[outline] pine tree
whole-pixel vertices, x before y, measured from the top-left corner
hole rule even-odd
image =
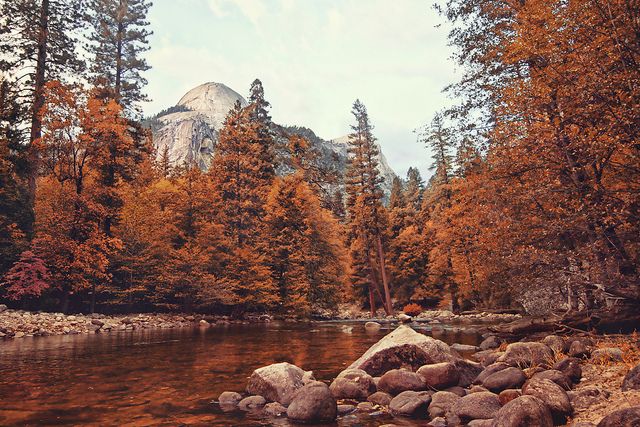
[[[129,115],[140,115],[139,102],[147,100],[147,96],[143,93],[143,89],[147,82],[141,74],[150,68],[142,54],[149,50],[148,38],[152,33],[146,28],[150,25],[146,19],[151,3],[146,0],[92,0],[89,4],[89,16],[93,27],[89,39],[91,43],[89,49],[92,56],[90,70],[96,84],[108,90],[111,95],[123,108]]]
[[[223,260],[218,281],[224,289],[231,290],[239,309],[254,309],[267,307],[274,304],[277,298],[273,281],[265,264],[264,256],[259,252],[259,246],[267,240],[263,228],[264,206],[274,178],[273,166],[270,155],[270,148],[260,136],[260,130],[264,128],[261,123],[252,119],[255,106],[251,105],[243,110],[238,102],[234,108],[230,111],[220,132],[216,153],[208,173],[211,182],[213,202],[216,210],[218,223],[222,226],[227,249],[223,251],[226,258]],[[215,288],[208,293],[215,295]]]
[[[433,161],[429,169],[435,172],[430,182],[429,197],[424,199],[422,213],[423,221],[427,222],[426,228],[433,230],[445,230],[451,225],[446,222],[444,213],[451,205],[452,194],[451,189],[451,182],[454,171],[453,158],[451,151],[454,144],[450,129],[445,125],[444,118],[441,114],[436,114],[431,123],[423,135],[423,142],[431,151]],[[438,240],[436,235],[431,251],[431,267],[430,271],[431,279],[436,289],[446,289],[449,293],[451,308],[456,313],[459,308],[458,285],[454,278],[452,258],[450,248]]]
[[[374,297],[376,293],[380,295],[386,312],[390,314],[393,310],[385,263],[383,243],[383,235],[386,228],[384,210],[381,200],[383,196],[379,186],[382,181],[377,168],[379,152],[365,106],[357,99],[351,109],[357,123],[351,127],[353,131],[349,137],[349,162],[345,178],[347,194],[347,207],[349,218],[350,237],[354,276],[353,285],[361,286],[368,281],[369,304],[373,315],[375,310]],[[384,297],[382,297],[379,286],[378,273],[383,281]]]
[[[24,142],[28,142],[28,167],[30,203],[33,205],[35,199],[36,181],[39,169],[39,153],[34,142],[42,136],[42,125],[40,112],[45,102],[44,96],[45,85],[48,81],[65,79],[70,76],[76,77],[84,69],[84,63],[75,53],[80,30],[84,23],[83,16],[84,6],[82,0],[12,0],[3,2],[0,6],[0,14],[3,18],[0,22],[0,71],[20,83],[20,97],[18,101],[24,106],[23,115],[20,120],[29,131],[29,135]]]

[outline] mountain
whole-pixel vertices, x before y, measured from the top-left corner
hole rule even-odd
[[[244,107],[248,103],[240,94],[222,83],[209,82],[196,87],[185,94],[176,105],[161,112],[146,121],[147,126],[152,130],[154,143],[159,157],[167,149],[169,159],[174,165],[195,164],[203,170],[207,170],[214,154],[219,131],[223,125],[225,117],[238,100]],[[306,137],[317,152],[322,167],[336,171],[339,176],[344,176],[347,163],[347,146],[348,136],[327,140],[320,138],[311,129],[295,126],[278,126],[279,129],[285,131],[278,134],[296,134]],[[384,179],[382,186],[385,196],[389,195],[395,174],[381,152],[379,169]]]

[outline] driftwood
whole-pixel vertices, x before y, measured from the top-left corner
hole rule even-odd
[[[526,318],[489,327],[489,330],[500,334],[525,335],[541,332],[565,331],[569,329],[575,331],[596,331],[600,333],[614,333],[627,331],[640,330],[640,308],[636,305],[622,305],[608,309],[594,310],[569,313],[562,316],[552,316],[544,318]]]

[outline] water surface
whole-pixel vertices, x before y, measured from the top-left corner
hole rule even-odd
[[[0,341],[0,425],[13,426],[36,425],[139,426],[230,426],[291,425],[285,420],[262,419],[258,414],[224,413],[212,401],[223,391],[242,391],[251,372],[255,369],[272,363],[286,361],[313,372],[318,380],[329,381],[395,326],[390,325],[375,333],[366,332],[362,323],[337,323],[331,322],[290,324],[273,322],[269,324],[216,326],[206,329],[193,328],[141,330],[92,335],[75,335],[28,338]],[[374,416],[365,415],[343,417],[335,426],[376,426],[390,421],[391,417],[382,414]],[[435,336],[445,341],[477,344],[478,335],[445,327],[445,332]],[[416,425],[407,420],[401,425]]]

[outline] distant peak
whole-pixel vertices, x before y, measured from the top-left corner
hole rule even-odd
[[[246,100],[238,93],[224,84],[216,82],[207,82],[196,87],[187,92],[178,102],[178,105],[187,107],[194,111],[208,113],[219,113],[226,114],[233,106],[238,99],[244,107],[247,103]]]

